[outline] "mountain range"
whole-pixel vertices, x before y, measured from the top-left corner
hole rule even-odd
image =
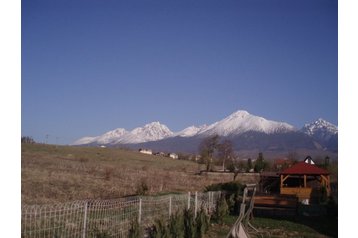
[[[188,127],[178,132],[172,132],[167,126],[157,122],[153,122],[129,131],[123,128],[119,128],[94,137],[84,137],[74,142],[73,145],[80,145],[95,146],[99,145],[114,146],[122,146],[134,148],[149,148],[153,150],[196,153],[200,142],[206,137],[214,135],[219,135],[221,139],[230,139],[234,145],[234,149],[238,151],[243,150],[278,151],[290,151],[298,149],[321,150],[338,151],[338,128],[334,125],[326,121],[321,118],[298,129],[287,123],[274,121],[250,114],[246,111],[240,110],[219,121],[209,125],[193,126]]]

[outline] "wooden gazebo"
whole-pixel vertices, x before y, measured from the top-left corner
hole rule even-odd
[[[315,196],[314,192],[319,192],[323,188],[327,189],[326,190],[328,196],[331,190],[330,187],[330,178],[329,173],[327,170],[320,168],[313,164],[307,163],[303,161],[296,164],[291,167],[286,169],[279,173],[280,177],[280,194],[296,195],[300,201],[305,199],[309,199]],[[316,181],[319,182],[319,187],[314,188],[311,184]]]

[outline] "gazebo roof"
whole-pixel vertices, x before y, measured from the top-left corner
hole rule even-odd
[[[329,173],[327,170],[323,169],[311,164],[306,163],[303,161],[296,164],[291,167],[286,169],[279,173],[279,174],[288,175],[328,175]]]

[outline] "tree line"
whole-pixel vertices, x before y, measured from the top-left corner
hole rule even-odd
[[[269,163],[264,160],[263,153],[259,153],[254,164],[251,158],[248,159],[246,164],[241,160],[240,162],[238,154],[234,151],[234,147],[232,141],[228,139],[226,139],[220,142],[220,138],[217,134],[203,139],[199,146],[200,158],[199,162],[206,164],[206,171],[213,171],[213,166],[219,164],[222,166],[222,170],[225,171],[227,170],[232,172],[236,172],[245,170],[247,172],[255,171],[256,172],[260,172],[264,170],[269,167]]]
[[[32,137],[28,136],[22,136],[21,139],[21,143],[32,144],[36,143],[34,139]]]

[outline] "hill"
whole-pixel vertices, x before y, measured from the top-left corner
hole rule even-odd
[[[222,182],[229,179],[220,177],[210,178],[194,175],[199,169],[203,169],[194,162],[168,159],[170,158],[142,154],[138,152],[116,148],[82,147],[48,145],[40,144],[22,144],[21,167],[21,195],[23,204],[43,204],[85,199],[106,199],[115,198],[142,193],[154,194],[172,192],[202,191],[209,184]]]

